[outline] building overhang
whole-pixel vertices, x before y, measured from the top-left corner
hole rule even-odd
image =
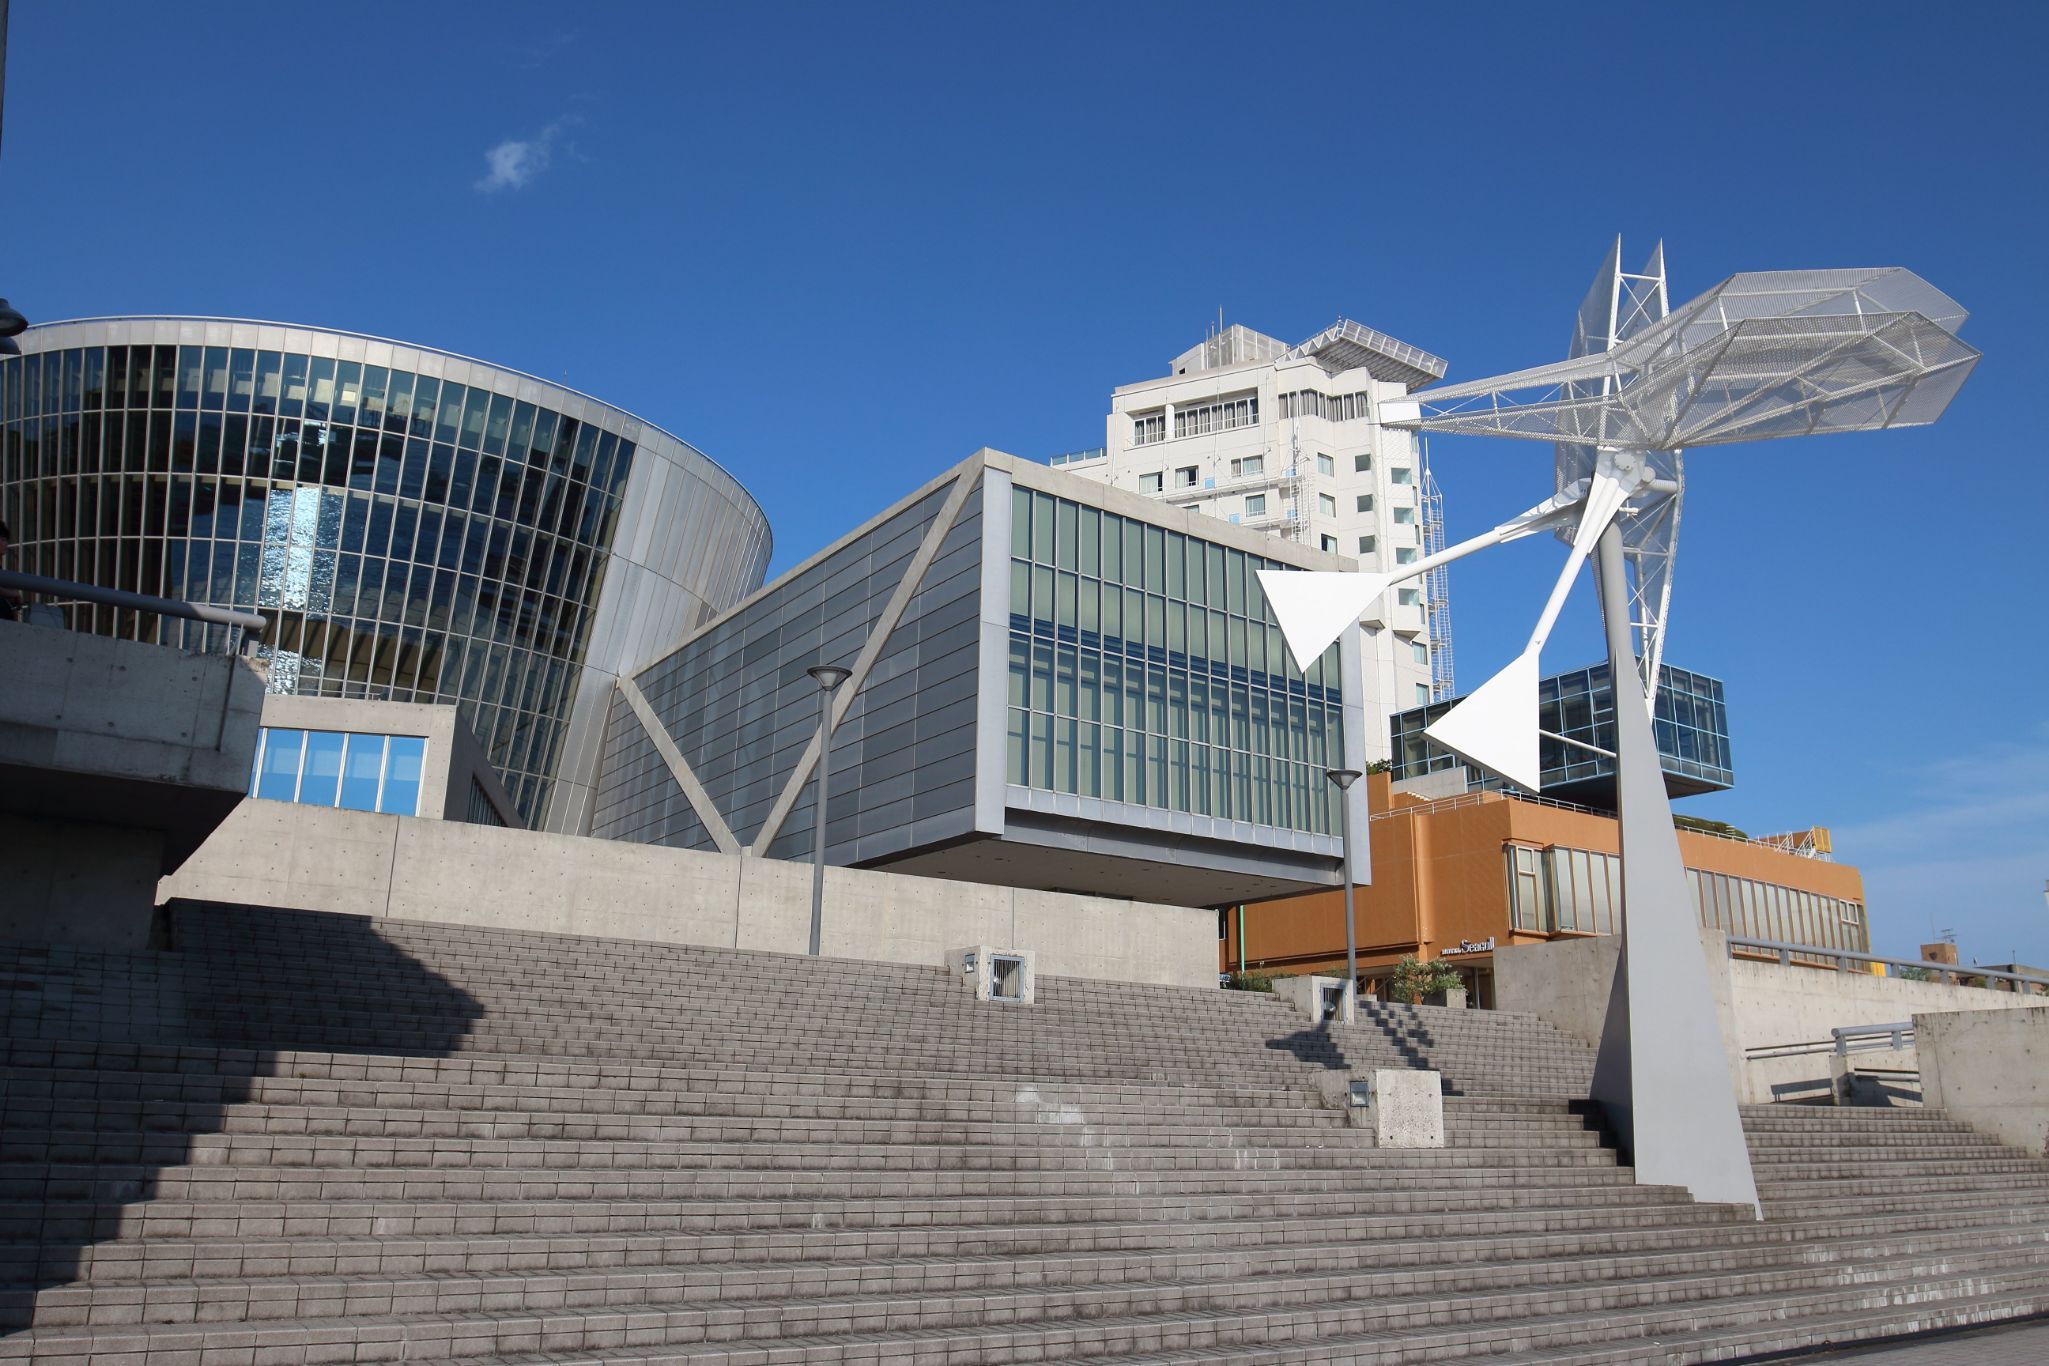
[[[1004,833],[911,850],[864,865],[899,873],[1186,906],[1225,906],[1338,887],[1340,858],[1308,852],[1248,848],[1195,837],[1125,829],[1112,825],[1013,810],[1006,813]]]
[[[1336,323],[1282,354],[1280,360],[1311,359],[1330,375],[1363,368],[1376,380],[1402,384],[1406,392],[1444,378],[1448,362],[1416,347],[1349,320],[1340,318]]]

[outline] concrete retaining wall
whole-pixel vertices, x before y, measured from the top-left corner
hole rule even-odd
[[[807,949],[811,884],[808,864],[253,800],[244,802],[177,874],[164,880],[158,896],[637,940],[802,953]],[[1034,949],[1040,973],[1211,988],[1216,984],[1214,911],[957,882],[865,870],[828,868],[822,948],[830,956],[941,965],[965,945]]]
[[[149,941],[156,880],[190,854],[241,800],[253,761],[264,682],[245,660],[11,622],[0,624],[0,870],[0,939],[138,950]]]
[[[2034,1155],[2049,1157],[2049,1007],[2031,1006],[2006,1010],[1918,1014],[1914,1015],[1925,1103],[1939,1107],[1985,1134]]]
[[[1925,1011],[2008,1011],[2041,1000],[1983,989],[1729,958],[1723,933],[1704,930],[1704,947],[1718,1012],[1742,1098],[1748,1102],[1825,1098],[1830,1092],[1829,1058],[1823,1053],[1749,1061],[1749,1050],[1790,1045],[1831,1043],[1833,1028],[1896,1022]],[[1618,936],[1596,937],[1498,949],[1494,958],[1497,1008],[1539,1015],[1575,1038],[1597,1046],[1620,944]],[[1918,1065],[1915,1049],[1860,1053],[1854,1060],[1865,1067],[1912,1069]]]

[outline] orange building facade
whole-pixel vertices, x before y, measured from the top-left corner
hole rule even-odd
[[[1457,964],[1475,1005],[1492,1005],[1492,954],[1498,947],[1615,932],[1619,927],[1618,828],[1610,815],[1482,791],[1433,800],[1393,792],[1387,774],[1368,777],[1372,884],[1355,889],[1356,935],[1362,982],[1370,987],[1405,954]],[[1861,878],[1856,869],[1760,843],[1680,830],[1678,840],[1702,923],[1736,935],[1868,953],[1870,949]],[[1220,971],[1291,975],[1345,971],[1343,892],[1332,890],[1226,909],[1220,916]]]

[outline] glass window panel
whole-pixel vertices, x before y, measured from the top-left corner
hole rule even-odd
[[[1023,786],[1026,781],[1024,769],[1027,726],[1027,713],[1022,708],[1012,707],[1009,711],[1007,738],[1007,783]]]
[[[417,815],[421,777],[426,742],[424,738],[411,736],[392,736],[389,741],[384,773],[383,792],[378,804],[378,810],[386,814]]]
[[[285,801],[296,801],[298,775],[305,738],[304,731],[288,729],[266,730],[255,795],[262,798]]]
[[[353,734],[348,736],[339,804],[343,808],[362,811],[378,810],[378,797],[385,756],[386,736]]]
[[[298,799],[302,803],[326,806],[336,805],[341,773],[345,735],[332,732],[312,732],[307,735],[303,770]]]
[[[1031,494],[1029,490],[1013,487],[1011,531],[1011,555],[1018,557],[1028,557],[1030,542],[1030,528]]]

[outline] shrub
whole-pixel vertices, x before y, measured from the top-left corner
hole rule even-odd
[[[1390,973],[1388,986],[1395,998],[1415,1005],[1430,995],[1460,988],[1464,980],[1453,966],[1440,960],[1422,961],[1412,954],[1403,957]]]
[[[1274,978],[1268,974],[1249,972],[1231,972],[1224,983],[1225,989],[1230,990],[1272,993]]]

